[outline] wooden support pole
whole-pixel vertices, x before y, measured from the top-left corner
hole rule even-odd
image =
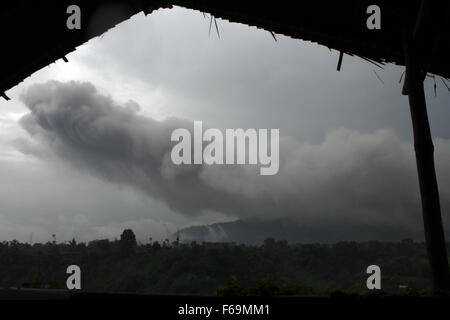
[[[438,188],[435,171],[434,158],[434,148],[431,135],[426,106],[423,83],[426,73],[421,67],[421,63],[420,58],[415,49],[412,41],[405,40],[405,61],[406,69],[404,93],[408,95],[414,135],[414,144],[422,205],[422,211],[427,251],[431,267],[434,289],[438,291],[450,292],[450,277],[445,238],[443,229]]]

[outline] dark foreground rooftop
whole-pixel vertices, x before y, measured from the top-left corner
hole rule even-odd
[[[422,67],[429,72],[446,78],[450,78],[450,65],[447,58],[450,47],[448,33],[450,20],[448,14],[450,2],[446,1],[439,2],[415,0],[379,0],[375,2],[381,9],[381,30],[370,30],[366,27],[367,9],[374,1],[362,0],[332,1],[282,1],[270,2],[225,0],[221,1],[201,0],[160,0],[156,1],[144,0],[123,1],[105,0],[82,0],[77,2],[81,9],[81,30],[70,30],[66,27],[67,7],[73,3],[67,0],[55,1],[44,0],[40,1],[23,0],[3,2],[0,14],[0,30],[2,46],[2,57],[0,61],[0,94],[13,87],[38,70],[65,56],[90,39],[102,34],[119,23],[142,11],[147,15],[156,9],[180,6],[208,13],[215,17],[262,28],[271,32],[318,43],[346,54],[359,56],[364,59],[379,63],[405,64],[403,45],[403,37],[414,35],[423,63]]]

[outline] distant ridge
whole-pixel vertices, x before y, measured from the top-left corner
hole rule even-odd
[[[399,241],[408,238],[418,241],[424,241],[423,232],[418,225],[417,230],[409,230],[405,228],[382,225],[373,225],[350,223],[344,220],[336,220],[319,221],[302,225],[289,219],[262,220],[258,219],[248,219],[229,222],[216,223],[209,225],[193,226],[182,229],[179,232],[180,241],[185,242],[195,241],[200,242],[233,242],[247,244],[262,244],[264,240],[269,237],[279,240],[286,240],[290,243],[332,243],[340,241],[368,241],[372,240],[387,241]],[[447,234],[450,234],[447,229]]]

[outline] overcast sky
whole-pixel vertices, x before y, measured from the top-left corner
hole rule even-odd
[[[123,228],[131,226],[141,241],[164,238],[183,226],[251,217],[290,217],[302,223],[329,217],[340,217],[368,224],[377,223],[408,226],[412,229],[421,227],[420,204],[412,141],[412,130],[407,97],[401,95],[400,78],[404,68],[390,65],[381,70],[361,59],[345,56],[340,73],[336,71],[338,52],[318,45],[277,35],[277,42],[264,30],[218,20],[220,38],[200,12],[176,8],[157,11],[148,16],[141,13],[99,37],[91,40],[67,56],[69,63],[59,61],[37,72],[7,93],[13,100],[0,102],[0,241],[16,239],[23,241],[49,241],[54,233],[58,241],[119,237]],[[175,127],[191,127],[193,120],[202,120],[205,126],[215,128],[280,128],[280,172],[274,176],[261,176],[252,166],[212,166],[176,167],[170,163],[170,133]],[[449,92],[438,79],[436,97],[433,88],[433,79],[425,80],[428,108],[434,141],[444,223],[448,225],[450,205],[450,129],[447,124],[450,114]]]

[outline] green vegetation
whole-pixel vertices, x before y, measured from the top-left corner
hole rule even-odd
[[[75,264],[81,267],[82,290],[149,293],[169,293],[235,295],[305,295],[328,294],[337,290],[347,293],[366,293],[367,265],[376,264],[381,267],[381,284],[384,292],[407,294],[426,293],[431,284],[429,267],[424,244],[406,240],[396,243],[372,241],[360,243],[352,242],[339,242],[333,245],[317,244],[289,244],[285,241],[266,240],[259,246],[240,245],[229,243],[194,243],[186,244],[175,241],[171,243],[167,240],[161,243],[155,241],[148,244],[137,244],[132,230],[125,230],[120,239],[115,241],[103,240],[92,241],[87,244],[74,241],[59,244],[54,241],[43,244],[36,243],[32,245],[15,241],[0,243],[0,287],[65,288],[67,266]],[[409,286],[400,290],[399,285]]]

